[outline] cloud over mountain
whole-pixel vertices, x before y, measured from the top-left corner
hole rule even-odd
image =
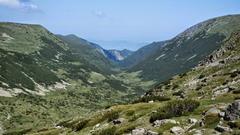
[[[11,8],[18,9],[25,11],[35,11],[39,10],[38,6],[34,4],[31,0],[0,0],[0,6],[3,6]]]

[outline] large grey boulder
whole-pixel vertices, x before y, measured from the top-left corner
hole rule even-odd
[[[190,124],[195,124],[199,121],[197,119],[193,118],[189,118],[188,121]]]
[[[215,128],[216,131],[221,132],[231,132],[233,130],[231,128],[224,126],[220,125],[216,125],[218,126]]]
[[[178,126],[174,126],[176,127],[172,127],[170,130],[170,132],[176,135],[180,135],[184,134],[185,130],[184,132],[184,129]]]
[[[171,119],[165,119],[161,120],[158,120],[154,121],[153,126],[155,127],[159,127],[163,125],[168,123],[175,124],[180,124],[176,121]]]
[[[150,130],[147,130],[143,128],[140,128],[136,129],[132,130],[132,131],[131,135],[160,135],[158,133]]]
[[[146,131],[144,128],[140,128],[132,130],[132,135],[145,135]]]
[[[211,108],[204,114],[207,115],[219,115],[220,111],[221,112],[218,108],[214,107],[212,108]]]
[[[229,105],[225,111],[224,119],[227,120],[228,120],[232,121],[240,118],[240,100],[236,100],[230,105]]]

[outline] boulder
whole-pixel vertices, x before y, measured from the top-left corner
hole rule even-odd
[[[184,129],[178,126],[174,126],[176,127],[172,127],[170,130],[170,132],[176,135],[179,135],[184,134],[185,130],[184,132]]]
[[[189,118],[188,121],[190,124],[194,124],[197,123],[198,120],[194,118]]]
[[[154,103],[154,101],[152,100],[147,103]]]
[[[220,111],[221,112],[218,108],[214,107],[212,108],[211,108],[204,114],[207,115],[219,115]]]
[[[124,118],[118,118],[120,119],[113,120],[113,124],[115,125],[123,123],[125,120]]]
[[[188,132],[191,133],[193,135],[203,135],[203,130],[195,129],[193,129]]]
[[[140,128],[132,130],[132,135],[145,135],[146,131],[144,128]]]
[[[219,115],[220,117],[224,117],[225,116],[225,112],[220,112]]]
[[[234,104],[233,102],[232,105],[236,110],[240,111],[240,100],[235,100]]]
[[[240,100],[236,100],[230,105],[229,105],[225,111],[224,119],[227,120],[233,121],[234,120],[239,119],[240,115]]]
[[[146,135],[160,135],[158,133],[150,130],[148,131],[147,131]]]
[[[215,128],[216,131],[221,132],[231,132],[233,130],[231,128],[224,126],[220,125],[216,125],[218,126]]]
[[[177,124],[178,124],[178,122],[174,120],[170,119],[164,119],[162,120],[158,120],[154,121],[153,126],[156,127],[160,127],[160,126],[168,123]]]

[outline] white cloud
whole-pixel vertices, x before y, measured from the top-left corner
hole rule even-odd
[[[38,10],[38,6],[34,4],[29,0],[0,0],[0,6],[4,6],[12,8],[24,10],[25,11]]]
[[[16,8],[14,7],[19,7],[21,4],[19,0],[0,0],[0,5],[5,6],[12,7]]]
[[[101,18],[107,17],[106,16],[106,14],[102,11],[94,11],[93,14],[98,17]]]

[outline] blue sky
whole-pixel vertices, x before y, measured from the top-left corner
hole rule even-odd
[[[121,49],[125,48],[135,50],[144,45],[151,42],[170,39],[190,26],[207,19],[219,16],[231,14],[240,14],[240,0],[198,0],[200,1],[192,0],[160,0],[0,0],[0,21],[6,21],[26,23],[35,23],[40,24],[49,29],[51,32],[59,34],[75,34],[88,40],[93,41],[108,49],[114,48],[115,49]]]

